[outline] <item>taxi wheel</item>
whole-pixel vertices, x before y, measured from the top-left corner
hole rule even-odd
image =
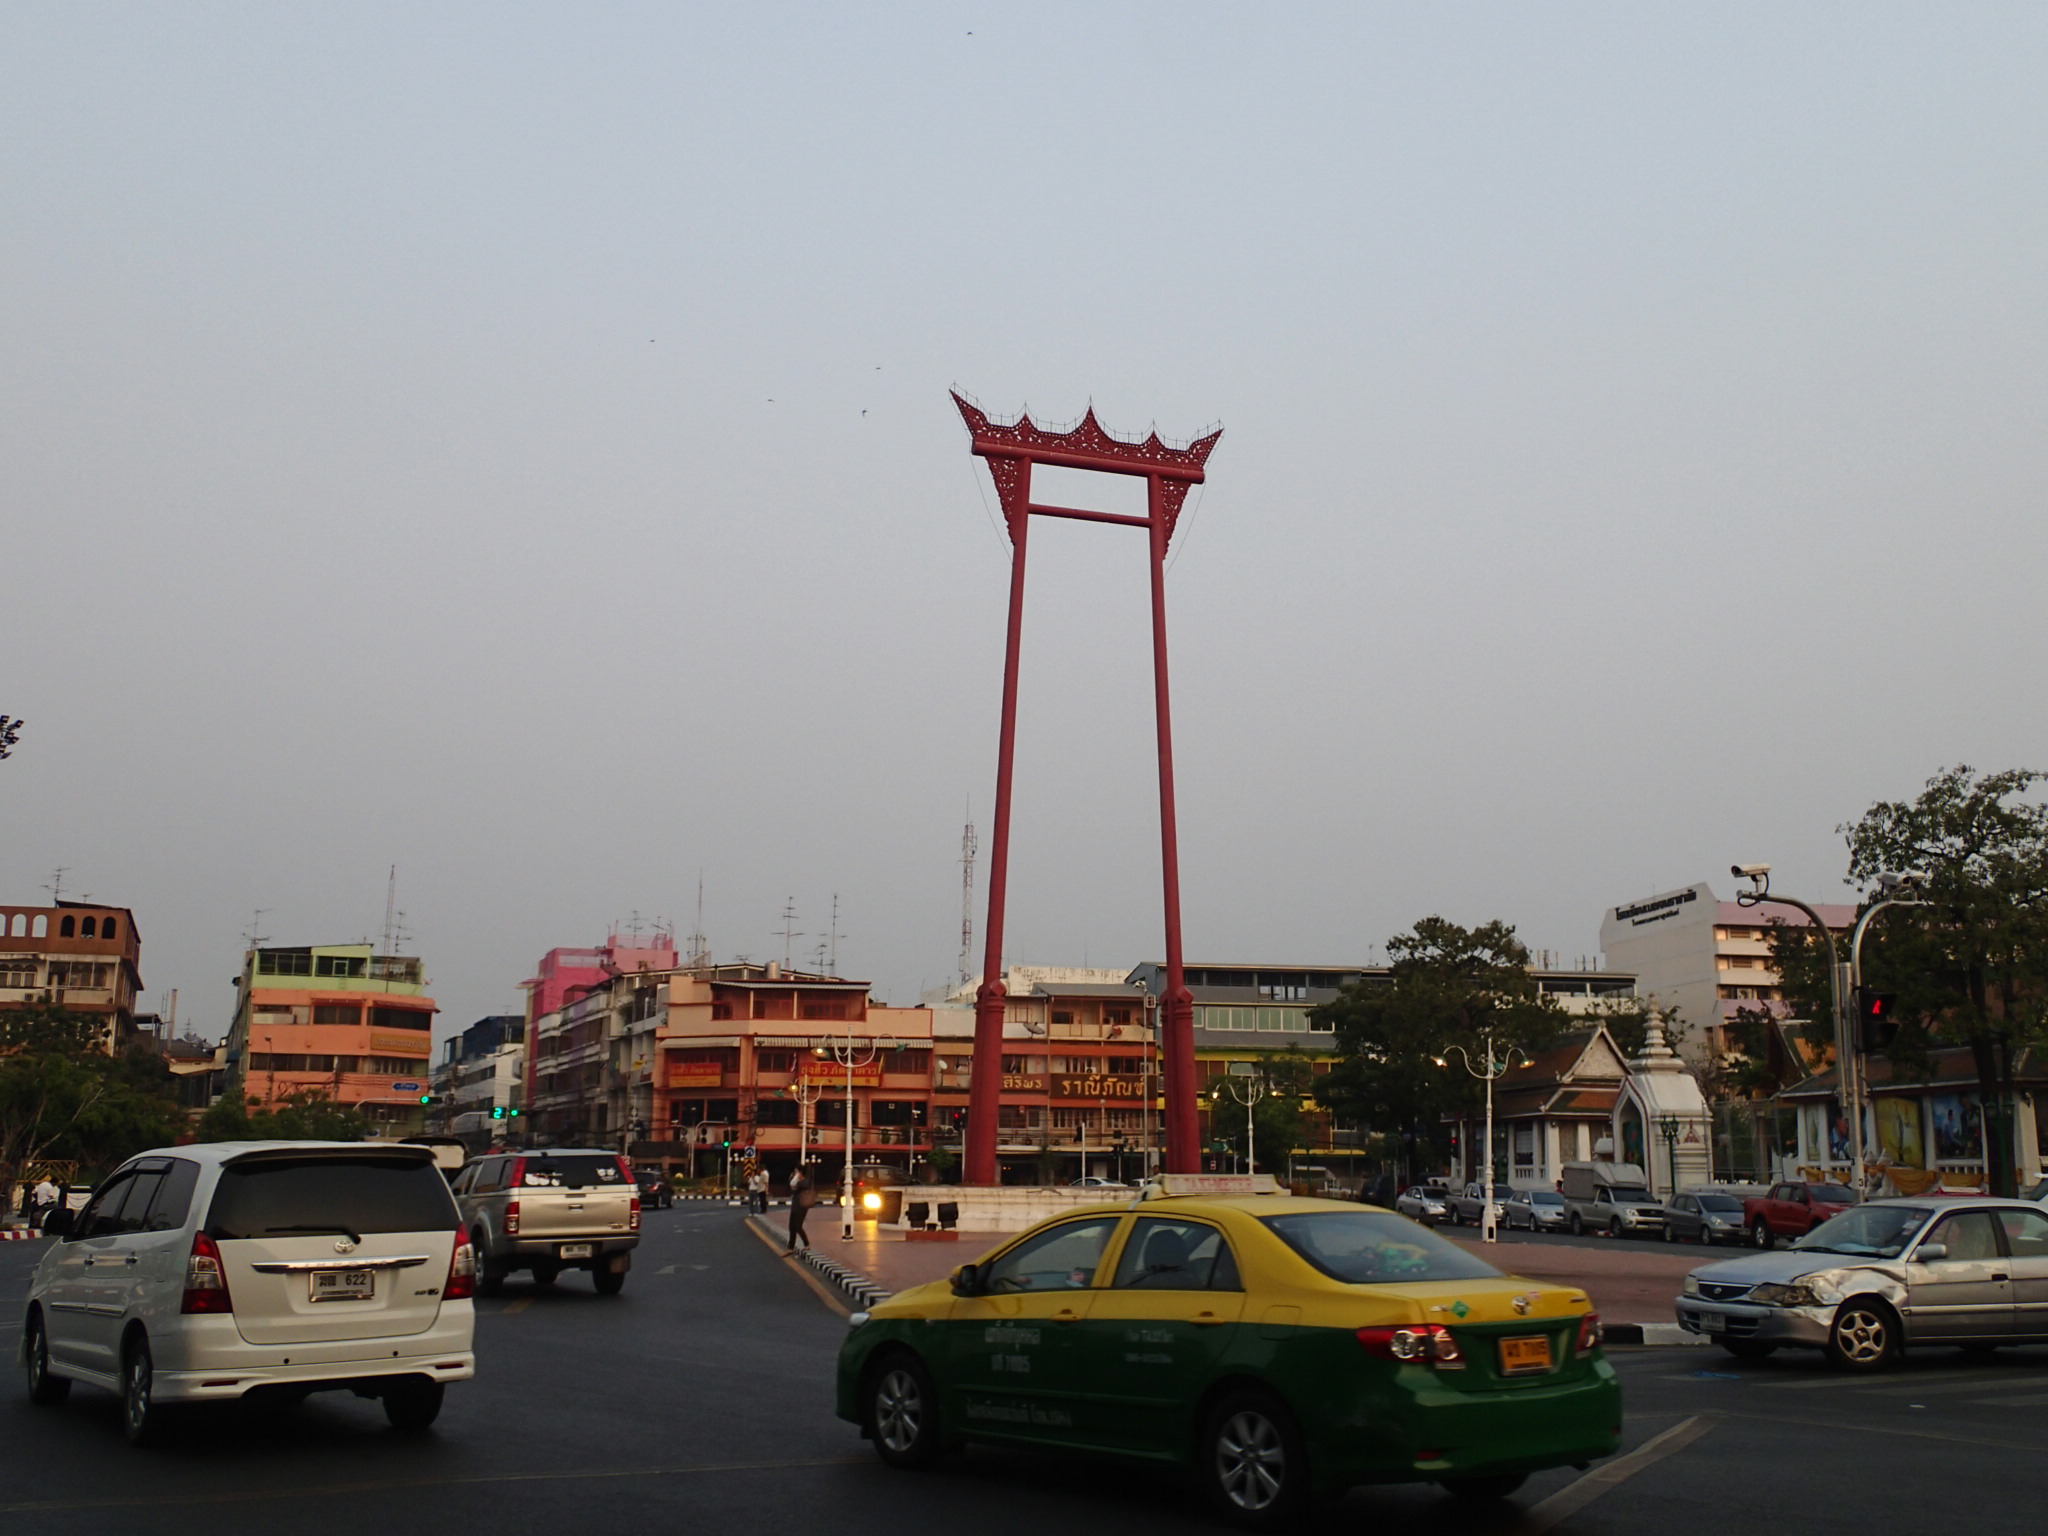
[[[937,1460],[941,1451],[936,1394],[928,1372],[914,1356],[899,1352],[884,1359],[871,1374],[865,1394],[864,1422],[879,1458],[898,1468],[923,1468]]]
[[[1212,1409],[1203,1438],[1200,1462],[1202,1478],[1212,1503],[1227,1519],[1246,1529],[1269,1530],[1289,1526],[1302,1512],[1308,1500],[1309,1480],[1305,1444],[1292,1416],[1278,1399],[1263,1391],[1249,1390],[1229,1394]]]
[[[1826,1354],[1837,1367],[1859,1372],[1871,1372],[1884,1369],[1895,1363],[1899,1354],[1899,1323],[1889,1307],[1874,1297],[1858,1296],[1843,1302],[1837,1310],[1829,1330]]]

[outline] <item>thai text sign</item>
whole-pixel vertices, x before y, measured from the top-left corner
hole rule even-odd
[[[838,1085],[842,1087],[848,1082],[848,1069],[846,1065],[829,1057],[807,1057],[803,1063],[802,1074],[806,1079],[827,1086]],[[862,1064],[856,1063],[851,1070],[851,1080],[855,1086],[875,1087],[880,1085],[883,1072],[879,1060]]]
[[[671,1060],[668,1065],[667,1085],[671,1088],[705,1087],[717,1087],[722,1085],[723,1069],[718,1063],[711,1063]]]
[[[370,1043],[372,1050],[393,1055],[427,1057],[431,1052],[430,1039],[424,1035],[399,1035],[371,1033]]]
[[[1054,1079],[1053,1096],[1067,1098],[1088,1098],[1134,1100],[1146,1098],[1147,1077],[1140,1075],[1086,1074],[1060,1076]]]

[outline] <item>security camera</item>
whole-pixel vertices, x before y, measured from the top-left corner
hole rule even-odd
[[[1731,874],[1739,878],[1745,878],[1754,881],[1767,877],[1771,869],[1769,864],[1760,863],[1745,865],[1731,865]]]
[[[1904,890],[1914,890],[1923,887],[1928,877],[1922,871],[1908,871],[1898,872],[1886,871],[1879,874],[1876,882],[1881,892],[1888,894]]]

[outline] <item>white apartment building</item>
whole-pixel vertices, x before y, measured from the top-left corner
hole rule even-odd
[[[1808,919],[1794,908],[1771,905],[1748,907],[1720,900],[1705,882],[1609,907],[1601,925],[1601,947],[1607,968],[1635,974],[1637,994],[1664,1010],[1674,1010],[1688,1028],[1680,1052],[1694,1072],[1704,1071],[1730,1044],[1726,1031],[1739,1007],[1764,1008],[1782,1017],[1786,1014],[1781,978],[1772,964],[1768,930],[1775,919],[1795,927],[1807,927]],[[1813,904],[1838,939],[1845,937],[1856,916],[1853,905]]]

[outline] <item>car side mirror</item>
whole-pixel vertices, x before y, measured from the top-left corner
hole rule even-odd
[[[980,1281],[980,1269],[976,1264],[970,1263],[959,1267],[951,1276],[951,1289],[956,1296],[972,1296],[978,1293]]]
[[[1948,1255],[1948,1246],[1942,1242],[1922,1244],[1914,1255],[1917,1262],[1927,1262],[1945,1259]]]
[[[69,1238],[74,1230],[75,1220],[75,1213],[66,1207],[59,1205],[46,1215],[41,1229],[48,1235],[60,1238]]]

